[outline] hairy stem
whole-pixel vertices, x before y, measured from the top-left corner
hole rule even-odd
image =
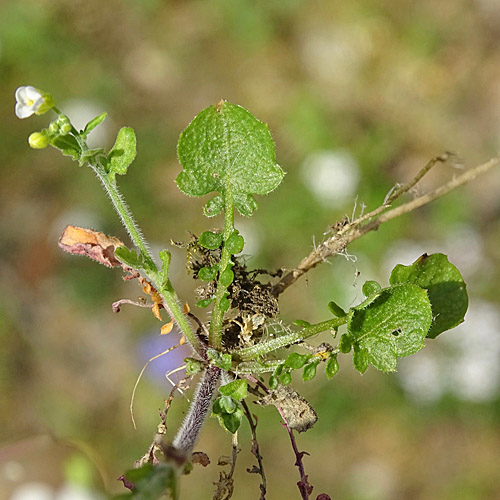
[[[205,420],[211,408],[213,399],[220,377],[220,368],[213,366],[209,366],[206,370],[196,390],[190,407],[187,415],[176,435],[173,441],[173,446],[185,456],[189,459]]]
[[[192,346],[199,352],[201,348],[198,339],[193,331],[184,314],[179,304],[179,301],[170,280],[163,284],[156,266],[151,255],[147,244],[144,239],[127,206],[124,202],[115,183],[111,181],[103,167],[99,164],[95,165],[89,164],[92,169],[100,180],[105,189],[123,224],[127,230],[134,244],[139,250],[143,256],[148,268],[146,272],[148,276],[154,283],[158,292],[163,299],[163,303],[168,312]]]
[[[430,192],[416,198],[409,202],[390,210],[388,204],[383,205],[369,214],[344,225],[338,232],[318,246],[293,269],[286,273],[273,287],[272,291],[275,296],[279,295],[306,273],[330,257],[343,252],[350,243],[371,231],[377,230],[383,223],[410,212],[435,200],[455,189],[473,180],[477,177],[485,173],[492,168],[500,164],[500,157],[495,157],[485,163],[475,167],[454,178],[447,183]],[[417,182],[429,170],[428,165],[432,166],[438,161],[443,161],[442,157],[436,157],[423,168],[417,175]],[[396,192],[398,196],[407,190],[399,188]],[[413,179],[408,185],[413,186],[417,183]],[[376,217],[369,222],[364,223],[369,217]],[[394,200],[394,194],[389,197],[390,202]]]
[[[163,284],[155,262],[152,257],[147,243],[133,217],[130,210],[124,201],[115,182],[111,181],[106,171],[99,160],[99,159],[87,163],[100,180],[120,219],[135,246],[139,249],[147,268],[146,274],[153,281],[158,292],[163,300],[163,304],[170,315],[175,321],[186,338],[197,352],[203,351],[199,341],[186,318],[179,304],[179,301],[170,280]],[[72,132],[80,147],[83,156],[89,150],[86,142],[74,128]]]
[[[209,338],[209,345],[214,348],[220,350],[222,347],[222,326],[224,311],[221,306],[221,301],[225,296],[228,288],[218,280],[217,287],[210,325]],[[221,255],[219,274],[223,272],[231,262],[231,255],[227,248],[226,242],[234,230],[234,210],[233,201],[229,187],[225,194],[224,225],[224,244]]]
[[[252,346],[234,351],[233,355],[243,361],[255,360],[258,356],[262,356],[283,347],[291,345],[304,340],[319,333],[327,330],[334,329],[347,322],[347,316],[339,318],[334,318],[305,328],[301,330],[280,336],[269,341],[260,343]]]

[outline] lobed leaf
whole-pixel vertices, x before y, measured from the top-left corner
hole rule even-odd
[[[133,269],[141,269],[145,266],[141,255],[136,253],[136,251],[125,246],[120,246],[114,249],[114,253],[115,257],[121,262],[127,266]]]
[[[126,174],[129,166],[134,160],[136,156],[136,138],[134,130],[129,127],[124,127],[119,130],[114,146],[110,151],[106,159],[106,170],[111,181],[114,181],[117,174],[122,175]]]
[[[430,328],[432,321],[432,311],[429,299],[425,290],[416,285],[407,283],[393,286],[376,293],[374,297],[370,297],[362,304],[350,310],[347,324],[349,335],[355,349],[354,360],[354,367],[362,372],[367,368],[367,361],[380,370],[386,372],[396,371],[397,358],[413,354],[424,347],[424,340]]]
[[[465,283],[461,274],[457,268],[449,262],[446,255],[439,253],[430,255],[424,254],[410,266],[398,265],[393,269],[390,278],[390,284],[407,283],[413,283],[427,290],[433,313],[433,322],[427,337],[433,339],[441,333],[458,325],[464,321],[464,317],[468,307],[468,298]]]
[[[211,106],[200,112],[182,133],[178,143],[178,156],[183,169],[175,179],[180,190],[190,196],[201,196],[214,192],[219,194],[207,203],[205,210],[206,215],[215,215],[221,211],[228,195],[242,215],[251,215],[257,206],[252,195],[258,194],[263,195],[275,190],[285,174],[275,160],[275,146],[268,126],[240,106],[222,101],[216,105]]]

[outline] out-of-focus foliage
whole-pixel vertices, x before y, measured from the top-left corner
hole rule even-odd
[[[0,95],[2,163],[0,169],[0,404],[2,452],[0,466],[0,487],[10,490],[42,481],[54,496],[69,486],[124,492],[116,478],[144,453],[159,420],[157,411],[171,389],[163,374],[179,365],[186,353],[178,349],[151,364],[136,396],[135,409],[138,431],[133,431],[128,411],[129,399],[136,376],[147,359],[175,344],[177,339],[158,336],[160,323],[144,310],[124,308],[114,316],[109,305],[120,297],[137,297],[135,286],[122,282],[119,273],[61,253],[56,242],[66,223],[86,226],[128,240],[94,177],[54,151],[34,152],[25,141],[33,130],[47,126],[43,116],[20,122],[14,115],[14,90],[28,83],[51,92],[63,110],[80,126],[106,109],[109,117],[89,138],[108,149],[122,124],[135,127],[139,152],[125,179],[117,179],[148,239],[162,248],[171,240],[189,240],[186,230],[199,234],[207,228],[199,205],[181,194],[173,181],[180,172],[175,149],[178,136],[198,111],[224,98],[241,105],[269,124],[276,141],[277,161],[288,174],[273,197],[262,197],[254,219],[237,219],[253,267],[294,267],[337,219],[379,204],[393,183],[409,180],[428,159],[445,150],[457,151],[457,165],[437,167],[420,187],[427,190],[453,176],[456,168],[485,160],[498,152],[500,132],[499,8],[494,0],[425,0],[341,1],[259,0],[169,1],[21,0],[0,5]],[[416,359],[402,360],[396,377],[369,371],[363,377],[344,369],[323,385],[304,384],[303,394],[316,408],[320,420],[304,439],[311,456],[303,458],[316,492],[327,491],[342,499],[492,500],[499,497],[500,425],[499,200],[500,176],[497,172],[364,238],[348,249],[349,254],[321,267],[283,295],[282,314],[314,322],[324,319],[325,311],[315,308],[333,298],[346,310],[361,297],[360,285],[368,277],[381,280],[397,262],[412,263],[421,253],[443,252],[463,272],[472,301],[464,325],[443,335]],[[269,473],[269,491],[288,499],[296,496],[293,456],[273,408],[251,409],[258,414],[261,448]],[[231,451],[213,418],[197,446],[213,459],[209,468],[196,467],[180,486],[186,498],[209,497],[196,488],[218,478],[217,456]],[[252,463],[248,448],[240,454],[235,496],[241,500],[257,497],[257,479],[244,470]],[[183,299],[194,305],[193,282],[185,277],[185,255],[174,247],[170,275]],[[169,432],[173,432],[188,404],[178,396],[168,416]],[[239,431],[242,443],[250,442],[244,421]],[[322,182],[308,183],[306,177],[320,178]],[[146,173],[149,181],[136,183]],[[51,433],[57,440],[40,438]]]

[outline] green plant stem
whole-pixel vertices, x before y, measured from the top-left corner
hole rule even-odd
[[[302,341],[321,332],[339,327],[343,324],[347,323],[348,316],[338,318],[334,318],[305,328],[299,331],[290,333],[273,339],[269,341],[260,343],[250,347],[233,351],[233,356],[243,361],[248,361],[255,360],[258,356],[262,356],[276,350]]]
[[[242,374],[257,374],[273,372],[276,368],[284,362],[283,358],[278,360],[266,361],[261,362],[255,361],[243,362],[238,364],[234,369],[235,373]]]
[[[94,163],[88,162],[88,164],[100,180],[107,194],[134,244],[139,250],[145,262],[145,270],[146,274],[153,282],[163,300],[164,305],[170,315],[175,321],[186,338],[197,352],[201,352],[202,348],[199,341],[182,311],[176,294],[169,279],[164,285],[158,270],[151,255],[147,244],[129,209],[125,203],[117,187],[115,182],[112,182],[104,168],[97,159]],[[86,143],[80,136],[76,130],[73,130],[73,134],[80,146],[82,154],[88,151],[88,147]]]
[[[209,345],[215,349],[222,349],[222,325],[224,313],[221,307],[221,302],[227,291],[227,286],[224,286],[219,279],[217,287],[210,325],[209,336]],[[226,242],[234,230],[234,204],[230,190],[228,185],[225,196],[224,223],[224,244],[221,255],[219,276],[227,267],[231,261],[231,253],[228,251]]]

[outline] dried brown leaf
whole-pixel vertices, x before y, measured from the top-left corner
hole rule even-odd
[[[108,267],[120,267],[129,269],[116,259],[114,252],[116,248],[125,245],[117,238],[112,236],[108,236],[100,232],[75,226],[68,225],[64,230],[59,240],[58,244],[60,248],[69,253],[77,255],[83,255],[87,256],[93,260]]]

